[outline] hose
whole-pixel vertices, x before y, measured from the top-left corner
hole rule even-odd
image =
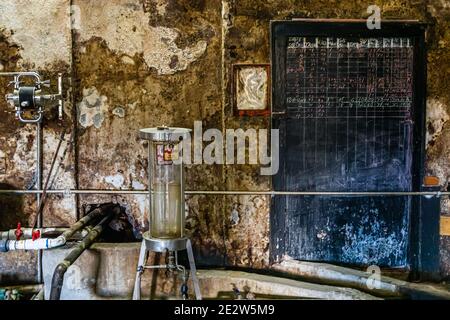
[[[69,267],[75,262],[82,253],[93,244],[101,233],[102,233],[107,222],[109,222],[112,216],[110,213],[107,217],[103,218],[101,222],[73,249],[71,251],[61,263],[59,263],[55,269],[52,280],[50,296],[50,300],[60,300],[60,297],[64,281],[64,276]]]

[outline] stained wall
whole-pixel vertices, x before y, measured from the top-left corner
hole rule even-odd
[[[44,138],[44,178],[50,165],[62,127],[69,127],[57,164],[58,169],[52,189],[126,189],[143,190],[147,188],[147,168],[146,143],[137,138],[137,129],[164,124],[193,128],[194,121],[201,120],[204,129],[269,128],[269,120],[263,117],[243,118],[233,116],[232,65],[236,63],[270,63],[269,21],[277,19],[304,18],[366,18],[368,2],[364,1],[339,1],[177,0],[5,0],[0,2],[0,70],[5,71],[37,69],[54,81],[57,72],[65,73],[66,100],[65,121],[61,125],[50,111],[46,116]],[[229,196],[197,195],[187,197],[188,227],[192,235],[199,263],[203,265],[262,268],[268,265],[270,196]],[[438,176],[446,189],[449,180],[450,127],[449,123],[450,101],[450,2],[442,0],[417,1],[411,0],[372,1],[379,6],[384,19],[417,19],[430,23],[428,31],[427,172]],[[6,103],[0,101],[0,181],[2,188],[21,189],[33,187],[35,166],[35,126],[18,124]],[[270,177],[259,175],[259,165],[188,165],[186,190],[270,190]],[[51,197],[44,214],[44,225],[49,226],[70,225],[80,213],[83,204],[114,201],[123,205],[136,229],[143,230],[149,225],[146,219],[148,208],[145,196],[84,196],[60,195]],[[35,220],[34,197],[0,197],[1,229],[13,228],[19,220],[25,225]],[[33,253],[8,253],[0,256],[3,282],[15,278],[24,281],[32,280],[35,275],[35,257]],[[442,274],[450,275],[450,239],[442,237],[441,242]],[[6,94],[7,79],[0,78],[0,95]],[[443,214],[450,214],[450,201],[443,200]]]

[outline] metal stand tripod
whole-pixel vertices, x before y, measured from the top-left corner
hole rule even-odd
[[[146,269],[163,269],[181,271],[183,274],[183,284],[181,290],[183,296],[186,300],[188,289],[186,284],[187,280],[186,268],[182,265],[178,264],[178,251],[187,250],[187,254],[190,267],[190,274],[194,288],[195,295],[197,300],[202,300],[198,279],[196,275],[196,270],[191,241],[187,237],[176,239],[159,239],[151,238],[148,232],[143,233],[143,239],[140,252],[133,294],[133,300],[141,300],[141,279],[142,275]],[[159,252],[169,252],[169,255],[167,263],[163,265],[145,265],[148,251]]]

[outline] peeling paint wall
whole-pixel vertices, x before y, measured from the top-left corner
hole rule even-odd
[[[149,25],[149,18],[155,12],[143,11],[143,7],[138,1],[114,1],[108,4],[108,10],[105,10],[104,3],[97,1],[83,1],[78,4],[82,7],[80,19],[81,24],[80,33],[80,41],[87,41],[93,38],[102,38],[108,47],[118,55],[123,55],[122,61],[133,65],[132,58],[140,54],[147,66],[156,70],[159,75],[173,74],[186,69],[193,62],[197,60],[206,52],[207,42],[202,39],[195,40],[189,45],[183,48],[179,47],[176,41],[181,32],[176,26],[168,27]],[[164,16],[168,3],[158,2],[157,7],[157,15]]]
[[[21,58],[18,62],[18,67],[50,70],[49,66],[60,62],[69,63],[71,58],[71,36],[70,29],[69,8],[70,0],[2,0],[0,7],[0,29],[4,30],[5,34],[10,37],[11,41],[19,47],[19,53]]]
[[[66,138],[67,142],[63,143],[56,162],[54,174],[50,178],[52,188],[70,189],[76,187],[74,156],[71,139],[73,130],[71,117],[72,111],[70,87],[70,78],[72,62],[72,36],[70,28],[69,0],[38,0],[34,1],[18,0],[6,0],[0,2],[0,71],[19,71],[38,70],[47,79],[52,81],[51,91],[56,92],[56,81],[57,73],[61,72],[65,74],[64,86],[68,91],[65,101],[65,120],[63,125],[56,120],[55,109],[48,108],[45,114],[43,138],[43,169],[42,177],[46,178],[61,133],[62,125],[68,127]],[[0,149],[4,157],[5,168],[0,174],[0,183],[3,189],[29,189],[35,187],[36,175],[36,125],[21,125],[14,117],[13,109],[3,100],[0,104],[0,114],[2,118],[0,125]],[[0,205],[2,216],[0,226],[2,230],[15,227],[19,221],[24,226],[31,224],[36,218],[35,196],[0,196]],[[31,282],[36,274],[36,256],[34,252],[21,253],[9,253],[0,255],[0,264],[2,268],[0,282],[12,282],[16,281]],[[76,203],[73,196],[49,196],[47,205],[43,215],[44,226],[64,226],[76,222]],[[0,77],[0,96],[4,97],[12,89],[6,84],[13,79]]]
[[[79,186],[83,189],[129,189],[142,190],[147,188],[147,143],[137,138],[138,129],[162,124],[192,128],[195,120],[202,120],[205,127],[221,128],[221,56],[220,1],[145,1],[123,0],[108,1],[107,10],[103,1],[81,1],[73,1],[79,9],[79,28],[75,31],[74,56],[74,71],[79,81],[74,91],[76,101],[81,101],[78,105],[78,119],[79,129],[78,146]],[[201,248],[199,259],[211,264],[222,264],[224,253],[222,230],[222,209],[213,198],[191,197],[188,201],[188,226],[195,235],[194,244]],[[148,204],[145,196],[98,196],[80,197],[81,203],[109,201],[119,201],[123,203],[141,231],[148,228]],[[205,165],[188,167],[186,189],[222,189],[222,172],[214,167]]]
[[[37,69],[54,81],[57,72],[64,72],[67,91],[65,125],[70,128],[59,158],[52,188],[109,189],[128,189],[143,190],[147,188],[147,144],[137,138],[137,129],[162,124],[192,128],[194,121],[201,120],[205,128],[270,128],[269,118],[240,118],[233,116],[232,67],[233,63],[270,63],[269,21],[274,19],[305,18],[365,18],[368,3],[364,1],[333,1],[183,0],[2,0],[0,4],[0,70],[7,71]],[[199,264],[261,268],[268,266],[270,196],[189,196],[187,200],[187,226],[193,238]],[[429,173],[437,175],[447,189],[450,176],[450,123],[450,6],[447,1],[377,0],[383,18],[418,19],[431,23],[427,34],[428,48],[428,101],[427,169]],[[4,121],[0,121],[0,183],[6,188],[20,189],[32,187],[35,167],[35,126],[19,125],[7,104],[0,101],[0,113]],[[270,190],[270,177],[260,175],[258,165],[192,165],[187,168],[187,190]],[[79,197],[79,205],[111,201],[121,203],[137,229],[147,229],[148,204],[145,196],[122,196],[91,195]],[[0,208],[8,218],[0,221],[2,229],[13,227],[18,220],[32,222],[35,212],[34,197],[20,197],[13,201],[8,197],[0,197]],[[50,198],[44,217],[44,224],[59,226],[70,224],[76,219],[76,200],[73,196],[55,195]],[[44,178],[49,167],[62,127],[51,113],[46,113],[44,139]],[[442,274],[450,275],[450,245],[448,239],[442,238]],[[24,257],[19,264],[27,267],[32,275],[34,260]],[[10,266],[17,257],[1,255],[0,264]],[[7,79],[0,78],[0,96],[6,94]],[[450,215],[450,202],[446,199],[443,203],[443,212]],[[13,267],[8,267],[7,274],[14,274]]]

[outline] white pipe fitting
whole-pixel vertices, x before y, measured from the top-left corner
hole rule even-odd
[[[46,233],[53,232],[63,232],[68,229],[66,228],[39,228],[35,229],[31,228],[20,228],[23,233],[23,234],[21,238],[25,240],[28,239],[32,239],[32,233],[39,230],[41,235]],[[16,229],[12,229],[8,231],[0,231],[0,240],[16,240],[16,234],[15,236]]]
[[[11,240],[7,241],[7,247],[8,251],[23,250],[41,250],[50,249],[62,246],[66,243],[65,237],[61,236],[54,239],[44,238],[33,240],[29,239],[25,240]]]

